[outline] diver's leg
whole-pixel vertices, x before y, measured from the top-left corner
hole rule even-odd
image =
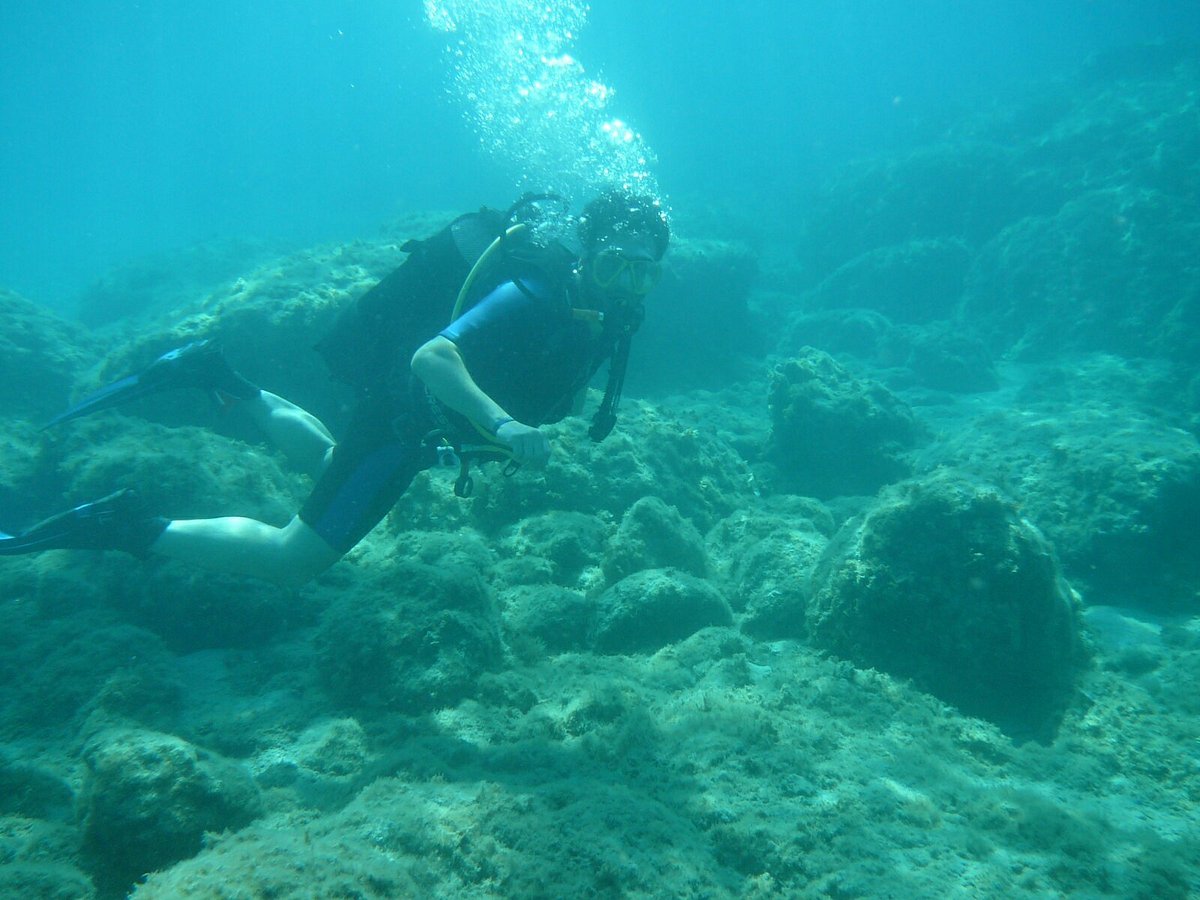
[[[419,471],[433,464],[434,452],[413,435],[396,436],[390,419],[369,402],[356,411],[342,443],[329,445],[330,461],[298,515],[283,529],[241,517],[172,521],[150,548],[151,552],[221,571],[251,575],[287,585],[300,584],[325,570],[353,547],[388,513]],[[271,414],[280,416],[274,427],[297,430],[302,437],[316,421],[284,400],[269,400]]]
[[[315,417],[280,397],[262,390],[239,373],[230,365],[219,345],[210,340],[200,340],[175,349],[159,357],[144,371],[128,376],[93,393],[49,422],[48,428],[94,412],[119,406],[133,399],[175,389],[202,389],[228,411],[243,411],[286,456],[299,470],[316,475],[322,470],[334,442],[329,430]]]
[[[298,586],[329,567],[342,556],[298,517],[281,528],[243,517],[172,521],[149,549],[153,553],[216,571],[254,576],[287,586]]]
[[[256,396],[238,404],[265,435],[272,444],[282,451],[292,465],[298,470],[315,477],[323,470],[336,443],[329,430],[317,417],[279,396],[261,389]]]

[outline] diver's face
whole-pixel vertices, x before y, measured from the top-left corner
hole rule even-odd
[[[652,291],[661,278],[662,268],[646,241],[633,236],[617,237],[589,253],[584,263],[583,275],[591,293],[598,298],[609,303],[628,305],[639,303]]]

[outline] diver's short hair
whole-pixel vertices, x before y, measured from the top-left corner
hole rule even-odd
[[[667,249],[670,239],[670,229],[666,212],[660,200],[650,195],[636,194],[626,189],[614,187],[603,191],[585,206],[579,218],[577,232],[584,250],[589,252],[620,234],[629,233],[646,236],[652,241],[657,259],[661,259]]]

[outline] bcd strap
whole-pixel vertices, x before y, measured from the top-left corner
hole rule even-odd
[[[638,329],[644,316],[644,311],[639,305],[635,311],[629,311],[611,358],[607,384],[604,397],[594,416],[588,433],[591,440],[598,443],[604,440],[611,432],[617,421],[616,411],[621,398],[633,333]]]

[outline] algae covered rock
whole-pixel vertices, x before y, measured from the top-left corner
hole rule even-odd
[[[510,581],[538,582],[548,580],[560,585],[576,587],[589,571],[598,566],[603,556],[605,539],[611,527],[598,517],[577,512],[554,511],[528,517],[507,530],[499,544],[505,557],[500,567]]]
[[[801,637],[805,632],[804,622],[810,591],[810,577],[835,528],[832,515],[820,502],[811,498],[782,496],[769,500],[759,508],[743,510],[722,521],[708,536],[708,544],[740,627],[744,633],[766,640]]]
[[[683,518],[677,510],[656,497],[650,496],[636,501],[625,514],[616,533],[609,542],[603,565],[605,575],[611,583],[640,570],[651,568],[676,568],[698,577],[707,576],[708,566],[703,539],[692,523]]]
[[[732,624],[732,615],[727,602],[717,589],[707,582],[674,569],[651,569],[638,572],[620,581],[600,597],[596,624],[591,637],[592,645],[602,653],[626,653],[651,652],[684,638],[705,627]]]
[[[501,657],[499,617],[492,595],[474,570],[447,562],[437,566],[401,560],[373,581],[362,579],[355,590],[347,591],[327,610],[317,636],[318,665],[325,685],[338,699],[353,706],[381,704],[411,712],[423,712],[453,704],[472,694],[479,675],[497,666]]]
[[[751,350],[756,338],[749,319],[748,298],[758,273],[757,256],[744,243],[676,238],[664,263],[664,277],[646,304],[646,317],[634,343],[636,363],[630,366],[628,382],[631,391],[638,392],[719,386],[727,380],[740,355]]]
[[[24,900],[91,900],[97,896],[94,883],[83,869],[83,862],[79,857],[78,834],[75,828],[61,821],[48,821],[39,818],[0,814],[0,897]]]
[[[952,315],[959,300],[971,261],[970,251],[962,241],[949,239],[913,240],[903,244],[874,249],[844,264],[822,282],[813,295],[813,303],[822,308],[869,308],[883,313],[895,322],[914,323],[946,318]]]
[[[1017,731],[1043,733],[1055,720],[1071,690],[1078,660],[1077,621],[1074,596],[1061,577],[1051,547],[995,490],[948,472],[889,489],[866,515],[846,524],[831,543],[814,577],[814,592],[808,611],[809,630],[815,643],[857,664],[913,680],[916,685],[963,710]]]
[[[1160,406],[1170,381],[1146,366],[1107,356],[1072,357],[1031,377],[1015,406],[987,409],[925,452],[921,466],[948,464],[999,485],[1021,503],[1022,511],[1051,541],[1072,584],[1080,590],[1087,602],[1146,608],[1165,613],[1194,613],[1200,606],[1200,530],[1196,526],[1200,497],[1200,444],[1194,434],[1163,421]]]
[[[568,510],[594,516],[619,518],[640,499],[653,495],[676,509],[703,532],[754,496],[753,476],[749,465],[724,432],[716,433],[701,416],[709,416],[720,401],[710,400],[683,411],[627,398],[621,405],[619,426],[600,444],[589,440],[586,420],[572,417],[550,428],[553,451],[544,469],[517,472],[512,478],[501,477],[498,467],[479,466],[476,472],[476,492],[471,501],[475,527],[486,532],[508,528],[516,520]],[[400,508],[407,516],[409,508],[402,499]],[[591,400],[599,403],[599,393],[594,391]]]
[[[548,653],[585,650],[597,608],[596,601],[581,592],[556,585],[519,585],[502,593],[503,619],[509,643],[515,647],[527,647],[532,640]]]
[[[1151,352],[1183,362],[1195,361],[1197,324],[1200,320],[1200,300],[1195,287],[1194,251],[1200,231],[1191,199],[1180,199],[1176,191],[1138,190],[1123,186],[1081,194],[1051,215],[1017,221],[980,250],[968,280],[963,314],[979,327],[994,349],[1030,360],[1052,358],[1066,350],[1110,352],[1135,357]]]
[[[290,788],[306,807],[328,809],[342,806],[362,784],[364,770],[369,760],[368,741],[361,725],[353,717],[319,721],[309,726],[291,742],[275,744],[257,754],[251,764],[258,784],[266,788]]]
[[[91,740],[84,751],[87,768],[80,807],[85,851],[95,860],[94,869],[99,883],[115,886],[128,884],[145,873],[193,855],[201,849],[204,833],[240,828],[261,814],[261,798],[248,772],[241,765],[201,749],[175,736],[148,731],[117,728],[103,731]]]
[[[827,354],[810,347],[776,368],[771,379],[769,403],[772,421],[770,456],[779,468],[779,480],[788,490],[821,498],[874,492],[881,486],[908,473],[901,453],[915,443],[921,430],[906,404],[880,384],[858,379]]]
[[[19,415],[42,421],[63,409],[71,386],[80,369],[91,360],[92,338],[82,328],[59,318],[50,311],[6,289],[0,288],[0,319],[5,325],[0,331],[0,407],[10,416]]]

